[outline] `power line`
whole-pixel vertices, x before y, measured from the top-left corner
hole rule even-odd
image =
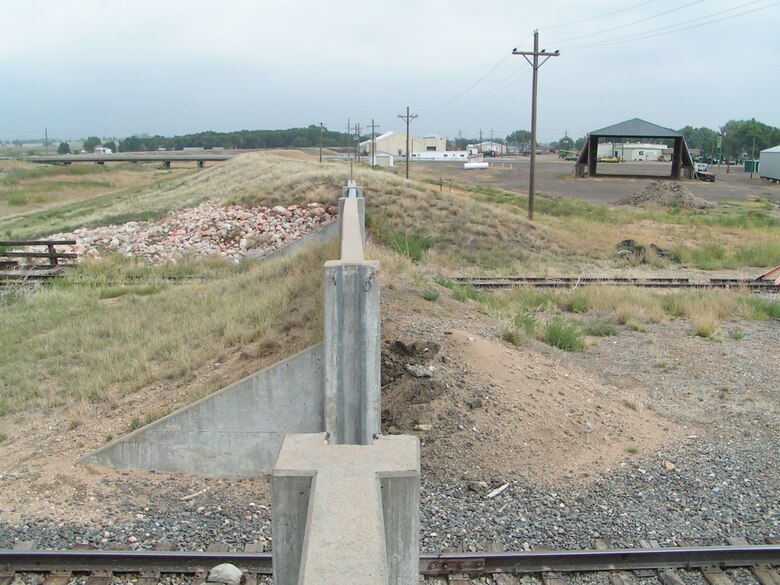
[[[506,55],[500,60],[483,75],[469,86],[454,97],[433,107],[432,109],[440,109],[458,100],[481,83],[487,78],[505,62],[509,59],[510,55]],[[530,34],[517,44],[523,44],[532,36]]]
[[[475,99],[475,100],[448,112],[426,116],[426,118],[436,119],[466,112],[471,110],[475,107],[484,103],[490,99],[494,98],[517,83],[521,79],[528,75],[528,70],[518,70],[497,84],[492,88]]]
[[[493,66],[490,70],[464,90],[453,98],[436,106],[435,109],[439,109],[456,101],[475,87],[485,79],[507,60],[509,59],[510,55],[505,55],[497,64]]]
[[[599,19],[616,14],[628,11],[641,6],[658,1],[656,0],[646,0],[637,4],[600,15],[566,23],[545,27],[540,27],[545,31],[583,23]]]
[[[694,0],[694,1],[684,5],[647,17],[624,24],[592,33],[577,36],[557,41],[557,43],[563,43],[584,38],[595,36],[621,29],[666,15],[689,7],[703,2],[706,0]]]
[[[580,45],[565,46],[564,49],[571,50],[607,46],[652,38],[691,29],[742,16],[779,5],[780,2],[777,2],[720,18],[713,18],[713,17],[753,5],[766,0],[754,0],[747,3],[704,16],[654,29],[641,33],[597,41]],[[699,23],[688,26],[681,26],[690,23]],[[706,22],[698,22],[703,20]]]

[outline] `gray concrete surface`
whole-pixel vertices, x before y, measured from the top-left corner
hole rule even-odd
[[[420,466],[419,443],[414,436],[377,437],[371,445],[328,445],[326,434],[290,435],[285,439],[272,478],[272,521],[274,581],[277,585],[340,584],[412,585],[418,582],[419,536],[419,474]]]
[[[317,229],[279,248],[264,256],[249,253],[248,257],[253,259],[264,260],[276,259],[289,256],[310,245],[323,245],[338,237],[340,233],[340,221],[334,220]]]
[[[341,213],[341,260],[325,262],[323,295],[324,293],[325,397],[325,429],[335,444],[370,444],[374,435],[381,431],[380,392],[381,343],[380,334],[379,277],[379,262],[365,261],[360,220],[360,203],[364,199],[344,198],[340,201]]]
[[[119,468],[221,476],[254,476],[270,474],[286,433],[305,433],[320,432],[324,429],[323,412],[324,346],[318,344],[272,366],[245,378],[187,407],[116,440],[80,459],[78,463]]]

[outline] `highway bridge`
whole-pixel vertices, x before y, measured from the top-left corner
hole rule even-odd
[[[172,162],[196,162],[198,167],[203,167],[206,162],[222,162],[230,159],[235,155],[226,153],[192,152],[168,151],[159,151],[148,153],[126,153],[62,155],[50,156],[33,156],[23,157],[24,161],[36,163],[68,165],[74,163],[91,163],[102,164],[114,162],[149,163],[160,162],[164,168],[170,168]]]

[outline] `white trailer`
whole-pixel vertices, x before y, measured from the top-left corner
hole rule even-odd
[[[760,151],[759,174],[761,178],[770,180],[775,182],[780,181],[780,145]]]

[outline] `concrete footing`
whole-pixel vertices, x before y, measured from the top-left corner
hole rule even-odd
[[[272,476],[272,514],[274,581],[276,585],[338,584],[385,585],[412,585],[418,582],[420,456],[418,439],[408,436],[380,436],[370,445],[329,445],[325,434],[287,435]]]

